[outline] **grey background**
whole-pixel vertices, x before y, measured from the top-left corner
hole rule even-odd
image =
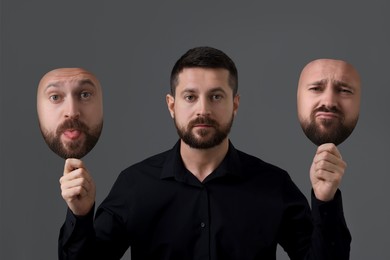
[[[286,169],[303,192],[308,196],[311,188],[307,173],[316,148],[305,137],[300,128],[296,114],[296,87],[300,70],[310,60],[323,57],[345,59],[356,66],[364,80],[360,121],[352,136],[339,147],[348,166],[342,185],[345,215],[353,237],[351,259],[390,259],[388,245],[390,210],[387,188],[390,181],[388,162],[389,158],[389,116],[388,101],[390,97],[389,79],[390,43],[390,2],[386,1],[276,1],[270,3],[262,1],[28,1],[1,1],[1,51],[0,192],[0,259],[56,259],[58,231],[65,218],[66,206],[61,197],[58,181],[62,173],[63,161],[48,149],[39,131],[36,112],[36,87],[43,74],[56,67],[84,67],[96,73],[104,88],[105,126],[99,143],[84,160],[95,179],[97,187],[97,204],[104,198],[121,170],[144,158],[172,147],[177,137],[165,103],[165,96],[169,89],[169,73],[175,61],[190,47],[208,45],[221,49],[233,58],[239,70],[239,89],[242,102],[230,137],[236,147]],[[287,259],[283,251],[278,249],[278,259]]]

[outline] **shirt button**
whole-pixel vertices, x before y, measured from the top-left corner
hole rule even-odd
[[[204,222],[201,222],[201,228],[204,228],[206,225]]]

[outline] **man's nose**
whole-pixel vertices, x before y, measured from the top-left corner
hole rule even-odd
[[[199,98],[198,102],[197,113],[198,116],[208,116],[210,113],[210,101],[206,98]]]
[[[65,112],[65,117],[70,118],[78,118],[80,115],[80,108],[78,102],[71,98],[70,98],[66,101]]]

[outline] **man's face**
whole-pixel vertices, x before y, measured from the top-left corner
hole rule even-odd
[[[297,99],[298,117],[302,128],[307,137],[316,145],[320,145],[326,143],[333,143],[337,145],[341,143],[351,134],[357,123],[359,115],[360,101],[361,92],[360,87],[360,78],[356,70],[349,64],[341,60],[323,59],[310,62],[303,70],[300,77],[298,86]]]
[[[37,94],[37,109],[40,128],[43,136],[50,149],[62,158],[81,158],[89,152],[94,147],[98,140],[102,130],[103,122],[103,113],[102,92],[100,84],[94,75],[89,72],[79,68],[61,68],[49,72],[42,78],[39,84]]]
[[[178,76],[178,84],[176,87],[175,97],[167,94],[167,102],[169,110],[174,121],[179,135],[183,142],[195,149],[206,149],[211,148],[220,144],[226,139],[230,131],[239,103],[239,95],[233,97],[233,93],[232,89],[229,85],[229,72],[224,69],[185,68]]]

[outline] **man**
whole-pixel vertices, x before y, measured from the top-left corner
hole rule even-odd
[[[40,81],[37,92],[37,107],[40,129],[45,141],[51,150],[64,159],[71,158],[81,158],[87,154],[96,144],[102,131],[103,121],[103,115],[102,92],[100,84],[96,77],[92,73],[80,68],[59,68],[46,73]]]
[[[61,230],[59,244],[59,259],[119,259],[130,245],[133,260],[142,259],[263,259],[275,259],[277,243],[281,244],[292,259],[348,259],[350,236],[344,220],[340,195],[328,202],[319,201],[313,196],[313,209],[312,213],[305,197],[298,189],[285,171],[235,149],[228,137],[239,103],[237,70],[232,60],[224,52],[208,47],[199,47],[188,50],[176,63],[171,74],[171,93],[166,97],[168,108],[176,126],[180,139],[172,149],[149,158],[126,169],[121,173],[108,196],[98,208],[94,219],[95,186],[91,177],[81,161],[73,159],[66,161],[61,184],[62,195],[69,208],[66,220]]]
[[[320,194],[316,194],[317,198],[324,201],[328,201],[332,199],[338,188],[345,170],[346,164],[342,159],[341,155],[336,146],[343,142],[353,131],[358,121],[360,104],[361,88],[361,84],[359,75],[355,68],[350,64],[342,60],[326,59],[317,59],[307,64],[302,71],[299,79],[297,95],[297,101],[298,117],[302,128],[307,137],[318,146],[310,171],[313,186],[319,185],[323,189],[327,189],[326,196]],[[327,171],[323,171],[323,163],[327,164]],[[323,185],[323,182],[329,182],[329,185]],[[317,192],[316,188],[313,192]]]

